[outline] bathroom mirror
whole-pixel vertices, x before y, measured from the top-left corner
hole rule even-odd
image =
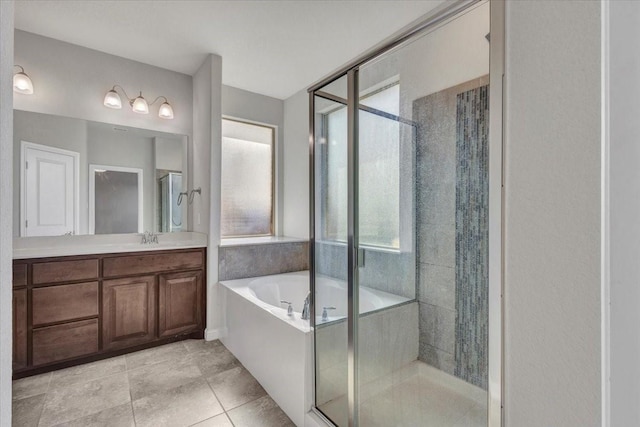
[[[188,199],[184,194],[187,190],[187,169],[188,137],[180,135],[18,110],[14,110],[14,237],[70,235],[68,234],[108,234],[188,231]]]

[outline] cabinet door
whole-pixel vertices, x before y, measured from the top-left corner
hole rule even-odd
[[[103,336],[102,341],[104,350],[117,349],[152,341],[156,336],[156,283],[155,276],[137,277],[103,281],[103,321],[102,326]]]
[[[16,370],[26,367],[27,363],[27,289],[13,290],[13,369]]]
[[[191,272],[168,274],[164,274],[160,276],[159,292],[159,335],[162,337],[193,331],[202,327],[202,298],[203,292],[202,285],[202,272],[199,271],[195,272]]]

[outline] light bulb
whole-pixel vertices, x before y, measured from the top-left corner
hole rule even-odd
[[[166,101],[160,106],[159,111],[159,117],[165,119],[173,119],[174,115],[173,110],[170,104]]]
[[[140,91],[140,95],[132,101],[131,105],[134,112],[141,114],[148,114],[149,110],[149,108],[147,102],[142,95]]]
[[[116,109],[120,109],[122,108],[122,104],[121,99],[117,92],[113,89],[112,88],[105,96],[104,101],[104,105],[109,108]]]
[[[34,93],[33,84],[31,80],[28,75],[23,72],[19,72],[13,75],[13,87],[14,91],[20,93],[29,95]]]

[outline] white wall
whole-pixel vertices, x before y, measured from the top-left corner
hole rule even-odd
[[[287,236],[309,238],[309,106],[309,96],[306,90],[301,90],[284,101],[284,158],[283,179],[284,183],[283,194],[283,234]]]
[[[276,233],[283,236],[283,212],[284,170],[283,166],[284,160],[284,110],[284,102],[278,99],[232,87],[223,85],[222,88],[222,114],[227,117],[241,119],[270,125],[276,127],[277,140],[276,143],[276,192],[275,197],[277,202],[276,209]]]
[[[12,393],[11,387],[12,367],[12,289],[10,285],[12,278],[12,202],[13,184],[12,169],[13,153],[12,144],[13,122],[13,94],[11,80],[14,61],[13,52],[13,15],[14,5],[12,0],[0,1],[0,178],[0,240],[0,427],[11,427]]]
[[[507,426],[598,426],[601,418],[600,343],[600,160],[600,1],[511,1],[506,3],[506,80],[505,267],[505,332],[504,401]]]
[[[202,195],[195,198],[193,206],[194,218],[194,230],[209,234],[207,274],[207,327],[205,333],[208,340],[219,338],[223,333],[223,310],[218,281],[218,247],[220,239],[220,195],[221,123],[222,114],[221,99],[222,59],[219,55],[210,54],[193,77],[193,144],[195,156],[193,158],[192,174],[194,187],[202,187]]]
[[[422,97],[487,74],[489,69],[489,44],[484,37],[489,31],[489,3],[475,8],[448,24],[430,33],[418,41],[394,52],[370,65],[363,67],[360,72],[360,87],[363,92],[387,79],[399,75],[401,90],[401,116],[411,118],[413,101]],[[303,89],[284,101],[284,235],[308,238],[309,228],[308,196],[309,192],[308,168],[309,142],[308,99],[307,91]],[[343,98],[346,93],[346,78],[332,83],[326,90]],[[403,223],[411,222],[411,216],[403,217]]]
[[[610,6],[609,24],[610,68],[610,227],[610,321],[611,427],[640,426],[640,262],[640,139],[640,105],[637,100],[640,93],[640,52],[637,47],[640,36],[640,3],[636,1],[611,1]]]
[[[169,139],[161,137],[154,137],[155,153],[155,165],[156,169],[175,171],[183,171],[185,170],[183,154],[183,149],[182,144],[178,143],[173,139]]]
[[[14,108],[22,110],[58,115],[187,135],[191,135],[192,121],[192,76],[171,71],[49,38],[22,31],[15,30],[15,63],[23,66],[34,83],[34,95],[15,97]],[[150,103],[157,96],[162,95],[168,98],[174,110],[175,118],[171,120],[160,119],[157,115],[158,103],[151,106],[149,115],[134,114],[123,99],[123,109],[117,110],[109,109],[103,105],[104,95],[115,83],[123,86],[129,96],[135,97],[140,90]]]

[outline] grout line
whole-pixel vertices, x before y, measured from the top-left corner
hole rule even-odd
[[[226,414],[225,415],[233,425],[233,421],[232,423],[230,416],[227,413],[227,411],[217,396],[216,392],[215,391],[212,386],[207,379],[202,373],[200,370],[202,377],[212,392],[221,409],[223,409],[223,410],[222,414]],[[196,365],[200,371],[199,365],[198,367],[196,363]],[[214,416],[214,417],[219,415],[221,414],[219,414]]]
[[[137,426],[136,414],[133,405],[133,398],[131,390],[131,384],[129,380],[129,375],[127,371],[127,382],[130,399],[130,403],[132,414],[133,420],[135,425]]]
[[[47,391],[44,395],[42,405],[38,418],[38,424],[36,425],[39,425],[43,414],[44,413],[45,405],[47,401],[48,392]]]
[[[53,372],[50,372],[49,374],[49,378],[47,382],[47,385],[45,393],[46,395],[49,391],[53,376]]]

